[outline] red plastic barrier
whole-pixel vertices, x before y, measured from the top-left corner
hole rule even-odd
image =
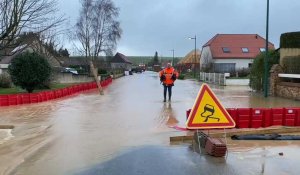
[[[38,103],[39,101],[39,96],[38,98],[39,95],[35,93],[31,93],[30,96],[30,103]]]
[[[8,95],[8,103],[9,101],[8,105],[18,105],[18,100],[19,96],[17,95]]]
[[[62,91],[62,96],[66,96],[69,95],[68,89],[67,88],[63,88]]]
[[[37,93],[27,94],[28,93],[21,94],[1,95],[0,96],[0,106],[4,106],[15,105],[24,104],[37,103],[54,99],[73,94],[77,92],[83,91],[95,88],[97,88],[97,86],[96,82],[91,82],[89,83],[85,83],[71,86],[66,88],[55,90],[41,92]],[[101,82],[101,86],[106,86],[110,84],[112,81],[111,77]],[[300,116],[299,118],[299,124],[300,122]]]
[[[29,104],[30,102],[30,94],[22,94],[21,96],[22,100],[22,103],[25,104]]]
[[[296,126],[296,120],[297,110],[293,108],[285,108],[284,111],[284,117],[285,115],[284,121],[284,125],[287,126]]]
[[[237,111],[237,120],[236,124],[238,128],[248,128],[250,127],[251,113],[251,108],[238,108]]]
[[[268,127],[272,126],[272,116],[271,109],[265,109],[264,111],[263,126],[264,127]]]
[[[0,95],[0,106],[8,106],[9,104],[9,100],[8,95]]]
[[[272,125],[283,125],[284,113],[284,108],[273,108],[271,109],[272,115]]]
[[[252,114],[250,127],[253,128],[258,128],[263,126],[264,115],[265,113],[265,109],[261,108],[253,108],[252,110]]]
[[[46,91],[42,92],[40,92],[41,101],[44,102],[42,101],[47,101],[48,99],[47,98]]]
[[[75,93],[79,92],[79,86],[77,85],[75,85],[73,86],[74,90]]]
[[[97,88],[97,83],[95,82],[93,82],[93,88]]]
[[[89,84],[87,82],[85,85],[84,83],[85,90],[89,90]]]
[[[63,91],[60,89],[54,91],[55,93],[55,97],[58,98],[64,97],[63,96]]]
[[[68,95],[72,95],[73,93],[73,88],[72,87],[68,87],[66,88]]]
[[[229,114],[233,120],[237,123],[237,109],[233,108],[228,108],[226,109]]]
[[[54,91],[51,91],[50,94],[51,95],[52,99],[56,99],[56,96]]]
[[[295,126],[300,126],[300,108],[294,108],[296,112]]]

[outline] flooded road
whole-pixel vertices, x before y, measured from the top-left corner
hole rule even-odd
[[[254,142],[229,141],[228,147],[230,151],[226,160],[212,158],[205,156],[199,157],[199,155],[190,150],[188,145],[182,145],[170,146],[169,137],[184,134],[169,127],[174,125],[185,126],[185,111],[192,107],[201,85],[199,82],[177,80],[173,89],[172,102],[163,103],[163,90],[156,73],[146,72],[146,73],[123,77],[114,81],[110,86],[106,88],[104,96],[99,96],[96,90],[58,100],[32,105],[27,105],[12,107],[0,108],[0,124],[14,125],[15,127],[10,134],[3,136],[7,140],[0,142],[0,174],[41,174],[45,175],[76,174],[184,174],[194,174],[201,172],[205,174],[222,174],[226,168],[225,174],[258,174],[263,164],[261,160],[264,154],[266,168],[264,168],[264,174],[299,174],[300,169],[294,166],[299,162],[300,156],[299,150],[300,142],[278,142],[270,146],[270,142],[262,142],[258,144]],[[265,98],[253,93],[249,89],[241,87],[226,87],[212,86],[213,90],[225,107],[289,107],[300,106],[300,102],[279,98]],[[279,150],[285,153],[283,157],[277,156]],[[242,167],[246,169],[246,173],[240,173]]]

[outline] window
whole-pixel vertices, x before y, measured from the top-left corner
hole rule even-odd
[[[230,53],[230,49],[227,47],[223,47],[222,49],[224,53]]]
[[[248,66],[248,68],[251,68],[252,67],[252,63],[249,63]]]
[[[245,53],[249,53],[249,49],[247,48],[242,48],[242,52]]]
[[[266,51],[265,48],[260,48],[260,52],[265,52]]]

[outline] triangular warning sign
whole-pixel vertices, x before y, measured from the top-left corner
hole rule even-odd
[[[186,124],[188,129],[199,129],[220,128],[231,128],[235,127],[235,123],[234,121],[223,106],[221,104],[215,95],[212,91],[207,84],[203,84],[199,92],[195,102],[189,116]]]

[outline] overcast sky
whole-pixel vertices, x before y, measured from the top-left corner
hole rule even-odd
[[[115,5],[120,8],[120,16],[119,18],[123,32],[121,40],[118,43],[117,51],[129,56],[153,56],[156,50],[162,56],[172,56],[171,48],[175,50],[175,56],[184,56],[194,48],[194,41],[187,38],[197,35],[197,48],[201,48],[210,38],[217,34],[258,34],[265,38],[266,29],[266,4],[267,0],[114,0]],[[269,38],[270,42],[274,43],[276,48],[279,46],[279,39],[281,33],[293,31],[300,31],[300,25],[299,21],[300,13],[300,0],[270,0],[270,23]],[[59,6],[65,14],[70,20],[72,25],[74,25],[78,17],[80,6],[79,0],[59,0]],[[68,47],[67,42],[64,46]]]

